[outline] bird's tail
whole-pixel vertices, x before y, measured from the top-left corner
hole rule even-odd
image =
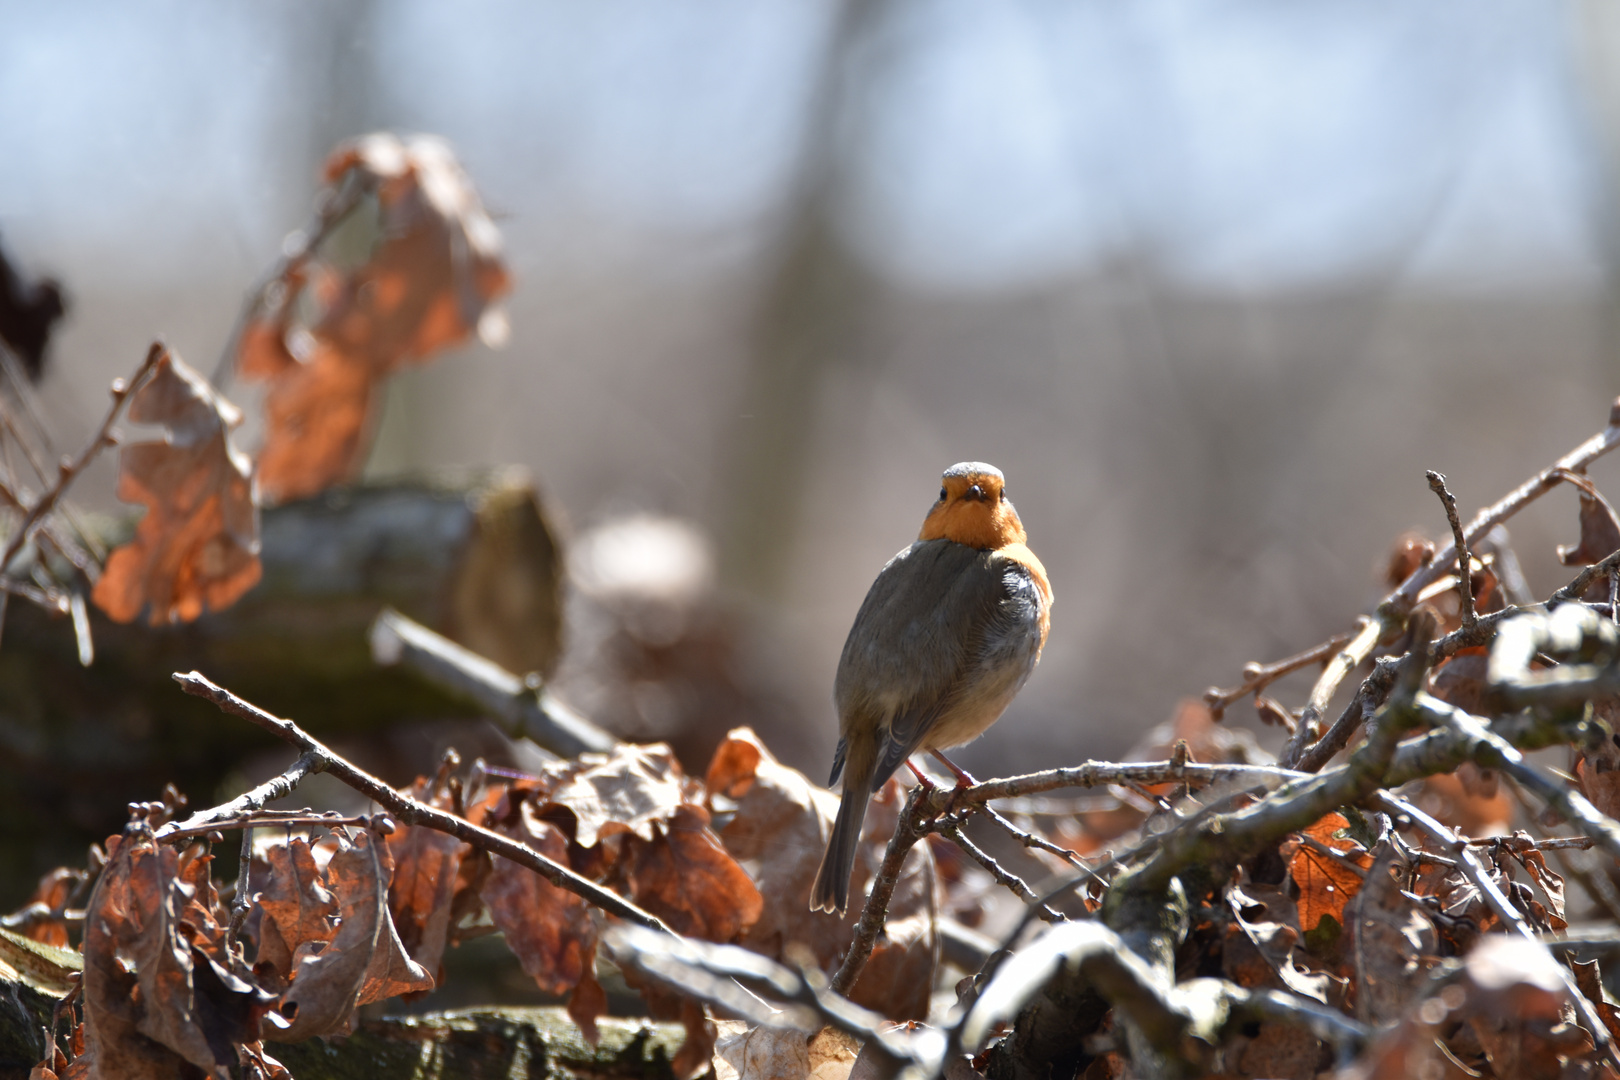
[[[870,782],[858,782],[852,772],[846,772],[841,802],[811,894],[809,909],[843,914],[847,907],[849,888],[853,865],[870,797]]]

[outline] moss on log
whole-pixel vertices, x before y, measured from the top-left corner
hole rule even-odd
[[[681,1026],[641,1020],[600,1019],[600,1042],[595,1048],[586,1043],[561,1007],[473,1008],[443,1013],[364,1021],[353,1035],[342,1039],[313,1039],[297,1044],[267,1044],[267,1050],[301,1080],[506,1080],[512,1077],[619,1080],[672,1080],[671,1061],[685,1037]]]

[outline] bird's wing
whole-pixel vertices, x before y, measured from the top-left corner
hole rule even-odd
[[[871,587],[845,645],[835,681],[835,695],[846,740],[856,727],[874,727],[880,736],[879,764],[873,779],[874,790],[916,749],[939,716],[945,711],[976,664],[988,636],[995,636],[1007,591],[1003,567],[995,555],[946,540],[920,541],[890,560]]]

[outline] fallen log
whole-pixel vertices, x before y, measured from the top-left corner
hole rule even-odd
[[[263,512],[263,580],[235,606],[184,625],[116,624],[91,608],[94,664],[81,667],[72,621],[24,602],[11,603],[0,643],[0,908],[20,903],[36,875],[57,864],[82,862],[85,843],[104,837],[124,820],[126,802],[156,798],[169,781],[199,798],[211,798],[244,758],[269,744],[241,725],[221,724],[213,709],[178,692],[169,676],[175,670],[199,670],[339,745],[375,748],[369,763],[386,772],[387,735],[406,722],[479,716],[478,708],[404,669],[379,668],[372,660],[367,631],[380,610],[390,606],[514,672],[550,674],[561,650],[561,560],[558,541],[532,485],[518,472],[507,470],[453,478],[423,478],[340,489]],[[132,519],[102,523],[109,546],[131,533]]]

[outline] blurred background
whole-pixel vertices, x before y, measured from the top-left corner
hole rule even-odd
[[[822,776],[835,734],[830,681],[845,632],[877,569],[914,536],[946,465],[977,458],[1000,466],[1058,596],[1044,662],[999,727],[958,759],[983,775],[1121,754],[1187,696],[1345,629],[1380,596],[1379,569],[1402,529],[1446,530],[1422,470],[1444,471],[1468,515],[1603,426],[1620,380],[1614,300],[1619,266],[1620,21],[1611,6],[1531,0],[1355,4],[1325,0],[1006,0],[704,0],[488,3],[0,3],[0,236],[22,269],[61,280],[70,304],[39,389],[59,443],[77,445],[102,416],[108,379],[132,370],[156,334],[204,372],[213,370],[244,296],[310,211],[320,162],[338,140],[380,128],[448,138],[499,223],[516,281],[506,348],[469,347],[393,381],[369,476],[469,465],[523,465],[574,541],[641,514],[678,519],[678,571],[716,594],[731,624],[724,664],[744,666],[773,705],[753,719],[788,762]],[[1575,496],[1560,491],[1512,526],[1535,591],[1560,583],[1552,545],[1575,540]],[[622,733],[667,737],[658,700],[626,703]],[[112,506],[112,464],[105,459],[74,493],[89,506]]]

